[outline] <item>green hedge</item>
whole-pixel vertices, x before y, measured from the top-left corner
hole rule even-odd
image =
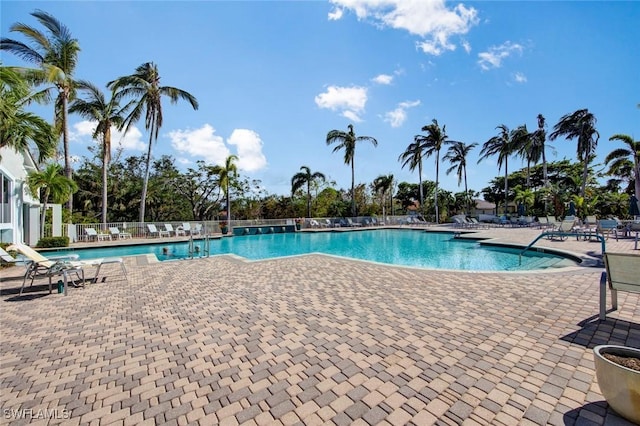
[[[65,247],[69,247],[69,237],[65,236],[60,236],[58,237],[47,237],[41,238],[38,242],[36,246],[38,248],[46,248]]]

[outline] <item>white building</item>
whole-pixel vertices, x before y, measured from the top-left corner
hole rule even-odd
[[[1,158],[0,163],[0,242],[8,243],[21,242],[31,245],[35,245],[39,239],[40,221],[40,204],[38,199],[30,194],[26,182],[29,172],[37,171],[36,163],[28,151],[16,152],[12,148],[2,147],[0,151]]]

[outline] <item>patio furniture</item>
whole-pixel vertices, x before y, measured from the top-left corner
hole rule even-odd
[[[177,236],[177,232],[174,229],[172,225],[173,224],[169,224],[165,223],[164,226],[168,236],[171,236],[172,233]]]
[[[151,237],[156,237],[169,236],[170,234],[165,230],[158,230],[155,224],[147,224],[148,232],[148,236]]]
[[[98,241],[111,240],[111,235],[106,233],[98,232],[96,229],[92,228],[85,228],[85,235],[88,241],[89,240]]]
[[[603,235],[607,240],[612,233],[615,237],[616,241],[618,241],[618,226],[619,224],[617,220],[613,219],[602,219],[598,221],[596,233]]]
[[[122,258],[105,258],[81,260],[70,260],[61,258],[55,259],[46,257],[32,248],[24,244],[17,243],[8,247],[7,250],[14,250],[18,252],[29,260],[20,293],[22,295],[27,279],[31,279],[31,287],[36,277],[49,277],[49,292],[51,295],[52,289],[52,277],[62,275],[64,286],[64,294],[67,295],[67,285],[71,274],[75,274],[84,288],[85,282],[85,278],[84,267],[91,266],[96,267],[96,273],[93,280],[96,280],[102,265],[120,263],[124,276],[128,280],[126,269]]]
[[[116,227],[110,227],[109,230],[111,237],[119,240],[120,239],[127,239],[127,238],[131,239],[132,237],[131,233],[126,232],[122,232]]]
[[[618,306],[617,301],[617,291],[640,293],[640,256],[634,254],[624,253],[603,253],[603,257],[605,265],[605,271],[602,272],[600,282],[600,308],[599,317],[602,321],[606,319],[606,288],[609,287],[611,295],[612,310],[617,310]]]

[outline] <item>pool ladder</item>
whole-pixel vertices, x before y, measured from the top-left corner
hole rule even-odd
[[[204,243],[204,247],[202,251],[203,256],[201,257],[209,257],[210,255],[210,239],[208,234],[205,234],[203,239]],[[192,259],[194,258],[194,253],[196,252],[195,247],[195,243],[192,235],[191,234],[189,239],[188,246],[188,250],[189,258]]]
[[[577,238],[584,237],[595,238],[601,242],[601,246],[602,254],[604,254],[606,250],[605,245],[605,240],[604,236],[590,234],[570,232],[547,231],[542,233],[537,237],[526,247],[519,253],[519,265],[523,264],[522,263],[522,255],[528,250],[539,240],[544,237],[551,236],[558,236],[563,237],[576,236]]]

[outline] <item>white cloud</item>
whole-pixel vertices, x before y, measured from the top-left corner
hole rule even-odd
[[[515,72],[517,73],[513,74],[513,80],[518,83],[526,83],[527,81],[527,77],[521,72]]]
[[[406,120],[407,116],[407,109],[418,106],[421,102],[418,100],[416,101],[407,101],[399,103],[396,109],[395,109],[386,113],[385,112],[384,121],[389,123],[392,127],[396,128],[401,126]]]
[[[111,139],[112,151],[121,147],[126,150],[143,151],[146,149],[146,142],[142,140],[142,134],[138,128],[133,125],[125,135],[123,131],[119,131],[116,127],[112,126],[111,129]],[[95,130],[97,123],[96,121],[92,121],[84,120],[73,125],[70,134],[71,141],[83,141],[91,138]]]
[[[416,44],[426,54],[439,55],[446,50],[453,50],[457,47],[449,40],[453,36],[466,34],[472,26],[477,25],[479,21],[476,9],[459,4],[453,8],[448,8],[443,0],[330,0],[334,7],[334,11],[329,15],[329,19],[336,20],[342,18],[344,10],[350,10],[354,12],[359,20],[368,20],[380,27],[388,27],[396,29],[403,29],[424,39]]]
[[[343,14],[343,9],[341,8],[336,8],[328,14],[328,19],[331,20],[339,20],[342,18]]]
[[[315,102],[318,107],[335,111],[339,111],[344,116],[357,122],[362,121],[360,115],[364,110],[367,100],[367,88],[363,87],[349,87],[329,86],[325,92],[320,94],[315,97]]]
[[[250,172],[256,171],[263,168],[268,164],[262,151],[263,143],[258,133],[247,129],[235,129],[227,141],[229,145],[234,145],[237,147],[238,161],[237,165],[239,169]]]
[[[203,160],[207,163],[216,164],[223,164],[226,158],[231,153],[226,146],[222,137],[215,134],[215,129],[207,123],[199,129],[189,130],[176,130],[168,133],[172,146],[178,153],[192,157],[196,157],[196,160]]]
[[[472,49],[470,44],[468,41],[464,40],[461,43],[461,44],[464,49],[466,53],[470,53]]]
[[[378,84],[385,85],[390,85],[392,82],[394,77],[391,75],[384,74],[380,74],[372,79],[373,82]]]
[[[478,63],[483,70],[488,70],[492,68],[500,68],[503,60],[515,53],[522,53],[523,49],[522,45],[508,41],[499,46],[491,46],[488,51],[479,53],[478,56],[479,58]]]

